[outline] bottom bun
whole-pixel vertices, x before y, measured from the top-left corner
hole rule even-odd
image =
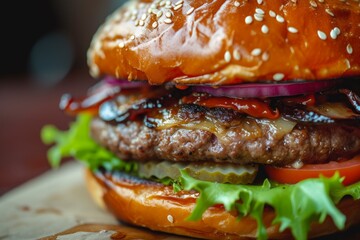
[[[197,221],[189,221],[185,219],[192,213],[199,193],[188,191],[182,191],[174,193],[172,187],[132,177],[120,175],[114,175],[98,172],[93,174],[90,170],[86,170],[86,180],[88,189],[98,205],[109,210],[120,220],[131,224],[148,228],[154,230],[192,237],[208,239],[241,239],[256,238],[257,232],[257,223],[252,217],[243,217],[240,221],[235,212],[227,212],[221,205],[217,205],[210,208],[204,213],[201,220]],[[360,223],[360,201],[356,201],[346,198],[341,201],[337,206],[347,218],[346,227]],[[268,237],[272,239],[287,239],[291,238],[291,232],[287,230],[279,233],[279,225],[271,225],[275,215],[274,211],[270,207],[264,210],[263,220],[267,230]],[[309,238],[330,234],[337,232],[338,230],[331,219],[327,218],[322,224],[316,223],[312,224],[309,234]]]

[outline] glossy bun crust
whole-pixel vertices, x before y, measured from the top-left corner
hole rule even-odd
[[[130,80],[147,80],[152,84],[160,84],[171,81],[177,84],[212,84],[217,85],[268,80],[273,81],[283,81],[295,79],[325,79],[360,75],[360,7],[358,1],[348,0],[341,1],[337,0],[316,1],[302,0],[280,0],[276,1],[264,0],[175,0],[168,1],[153,0],[135,0],[128,3],[113,13],[95,36],[88,53],[88,63],[93,76],[109,75]]]
[[[86,174],[87,186],[94,199],[100,206],[109,210],[119,219],[125,222],[159,231],[182,235],[192,237],[208,239],[247,239],[256,237],[257,227],[256,221],[252,218],[248,217],[244,217],[240,221],[234,213],[225,211],[221,206],[212,207],[207,210],[200,221],[187,221],[186,219],[190,214],[195,205],[198,193],[182,191],[178,193],[174,193],[171,187],[167,187],[160,184],[156,184],[127,181],[119,181],[118,178],[110,175],[94,174],[87,169]],[[346,217],[346,227],[360,223],[360,206],[359,201],[355,201],[351,199],[343,199],[337,207]],[[291,239],[291,235],[290,231],[279,232],[278,226],[270,226],[275,214],[271,209],[265,209],[263,217],[263,221],[267,228],[267,234],[270,239]],[[331,234],[338,230],[329,217],[321,224],[316,223],[311,226],[309,238],[319,236]]]

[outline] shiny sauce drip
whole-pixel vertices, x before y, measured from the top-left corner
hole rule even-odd
[[[268,102],[256,99],[239,99],[224,97],[213,97],[206,94],[198,94],[196,93],[191,95],[183,97],[181,101],[186,104],[194,104],[210,108],[220,107],[230,109],[240,113],[244,113],[248,115],[256,118],[277,119],[281,116],[278,109],[273,110]]]

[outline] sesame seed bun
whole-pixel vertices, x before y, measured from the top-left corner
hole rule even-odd
[[[110,75],[120,78],[132,80],[146,80],[153,84],[161,84],[167,82],[173,82],[177,84],[210,84],[219,85],[261,81],[284,81],[296,79],[316,80],[360,75],[360,7],[358,1],[349,1],[329,0],[325,2],[295,0],[273,1],[249,1],[237,0],[233,1],[217,0],[210,1],[200,0],[147,1],[135,0],[128,3],[112,14],[94,37],[88,56],[90,70],[93,76]]]
[[[198,196],[195,192],[182,191],[178,193],[174,193],[172,187],[154,183],[145,182],[123,181],[110,175],[105,175],[99,172],[95,174],[86,169],[86,179],[87,187],[93,198],[100,207],[108,209],[118,218],[125,222],[159,231],[199,238],[208,239],[245,239],[256,238],[257,226],[256,220],[248,216],[240,219],[234,212],[226,212],[223,207],[215,206],[210,208],[205,212],[200,221],[190,221],[186,220],[193,209]],[[343,199],[337,206],[340,211],[346,216],[346,228],[360,223],[360,207],[359,200],[355,201],[351,199]],[[291,233],[288,229],[279,233],[279,225],[271,225],[276,213],[270,208],[266,208],[263,215],[263,219],[269,239],[292,239]],[[328,216],[323,223],[313,223],[309,232],[308,238],[310,238],[331,234],[338,231],[332,220]]]

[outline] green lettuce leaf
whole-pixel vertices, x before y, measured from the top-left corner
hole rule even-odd
[[[203,213],[210,207],[216,204],[223,204],[226,210],[237,210],[240,216],[250,215],[256,219],[258,226],[258,239],[267,239],[266,228],[262,221],[262,217],[265,205],[270,206],[275,210],[276,214],[273,224],[280,224],[280,231],[290,228],[295,239],[302,240],[307,239],[307,235],[312,221],[323,222],[328,214],[332,218],[335,224],[339,229],[343,229],[345,225],[345,216],[336,208],[335,204],[345,196],[348,195],[356,199],[360,199],[360,182],[347,187],[342,185],[342,180],[337,173],[331,178],[322,177],[315,179],[309,179],[293,185],[272,184],[266,179],[262,186],[239,185],[214,183],[197,180],[189,176],[185,171],[181,171],[181,177],[180,182],[185,190],[197,190],[200,194],[194,210],[188,219],[195,221],[201,219]]]
[[[301,240],[306,239],[312,221],[323,222],[327,215],[331,217],[338,228],[343,230],[345,223],[345,216],[334,206],[345,196],[350,196],[356,199],[360,199],[360,182],[346,187],[342,185],[342,180],[338,174],[330,178],[321,177],[316,179],[309,179],[293,185],[278,184],[265,180],[262,185],[245,185],[223,184],[197,180],[189,176],[183,169],[179,180],[175,180],[167,178],[156,180],[167,185],[173,185],[175,191],[186,190],[197,190],[200,194],[195,207],[188,220],[200,220],[203,213],[210,207],[216,204],[223,204],[226,210],[235,210],[239,213],[239,217],[246,216],[252,216],[258,223],[258,239],[267,239],[267,233],[262,218],[265,206],[270,206],[277,212],[272,224],[279,224],[281,231],[289,228],[296,239]],[[44,143],[53,144],[48,153],[49,161],[53,167],[58,167],[63,157],[73,157],[85,163],[90,169],[95,170],[102,167],[110,171],[124,171],[136,175],[137,171],[137,164],[120,160],[112,153],[99,145],[90,137],[89,132],[91,117],[87,115],[79,115],[76,122],[72,124],[67,132],[59,130],[53,126],[47,126],[43,128],[41,136]]]
[[[79,115],[76,122],[72,123],[68,131],[59,131],[56,127],[49,125],[44,127],[41,132],[42,141],[47,144],[55,144],[48,150],[48,158],[52,167],[58,167],[62,158],[72,157],[85,163],[91,170],[95,170],[101,167],[103,167],[108,170],[122,170],[128,172],[136,172],[137,164],[132,162],[126,162],[121,160],[111,152],[97,144],[90,136],[90,126],[91,116],[87,115]]]

